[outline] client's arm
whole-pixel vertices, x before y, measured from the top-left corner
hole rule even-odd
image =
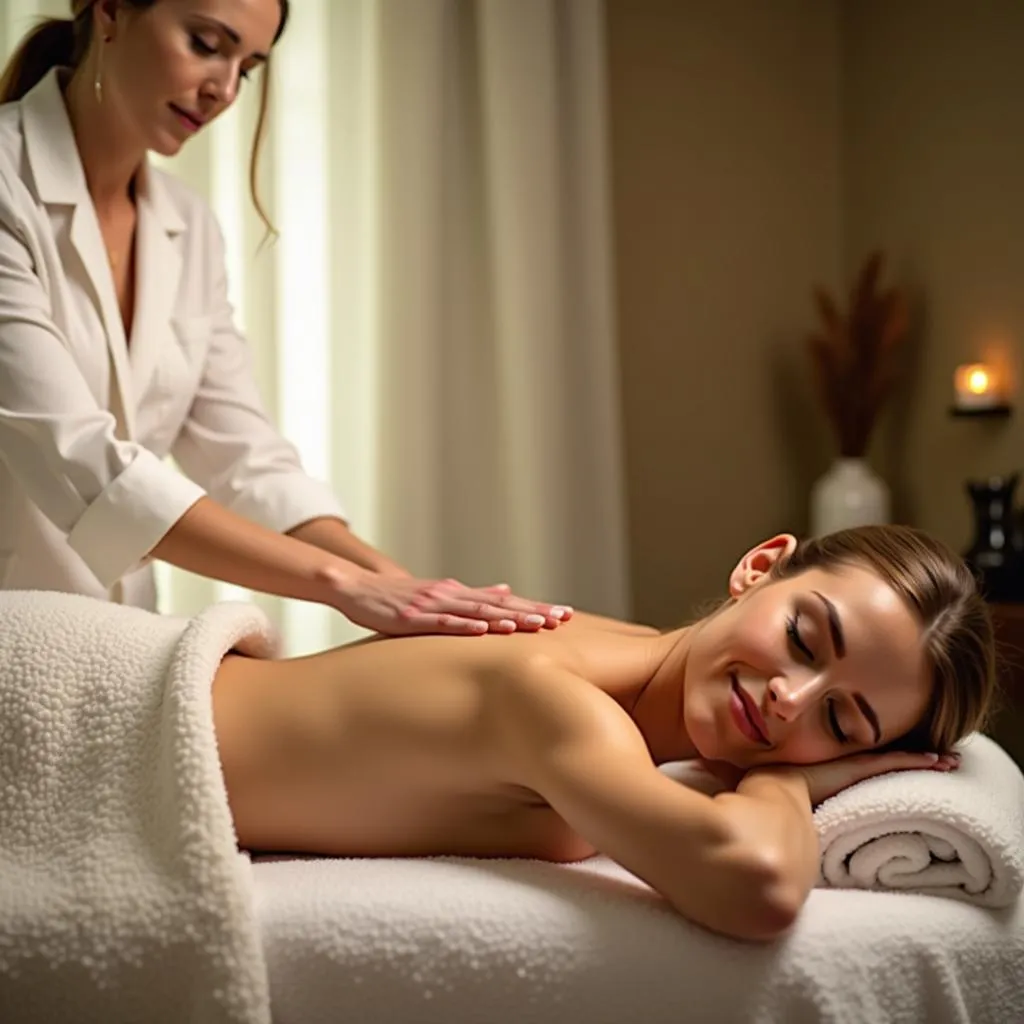
[[[737,793],[714,799],[687,788],[658,772],[635,725],[619,707],[585,681],[553,666],[535,665],[517,679],[519,696],[508,722],[516,763],[528,777],[523,779],[583,838],[655,888],[684,916],[711,929],[733,937],[756,940],[773,938],[793,922],[814,882],[818,868],[818,848],[805,781],[798,774],[759,775],[744,782]]]

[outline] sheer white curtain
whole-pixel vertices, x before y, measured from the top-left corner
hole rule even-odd
[[[617,375],[615,366],[601,0],[299,0],[274,61],[274,98],[262,174],[262,195],[281,238],[257,252],[263,230],[248,200],[246,175],[257,88],[168,166],[210,198],[225,229],[237,315],[250,339],[263,392],[283,431],[299,446],[310,472],[334,483],[358,532],[422,575],[454,575],[471,582],[509,581],[519,592],[617,615],[628,614]],[[291,651],[313,650],[355,635],[339,616],[310,605],[261,599],[282,624]],[[238,592],[167,569],[162,579],[165,609],[183,612]]]

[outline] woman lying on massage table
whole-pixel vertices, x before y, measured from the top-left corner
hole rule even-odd
[[[576,860],[601,851],[650,884],[687,918],[730,936],[766,940],[791,925],[816,879],[819,860],[811,809],[815,803],[864,778],[897,769],[955,769],[954,743],[981,725],[993,692],[993,633],[985,606],[964,563],[936,542],[906,527],[868,527],[802,543],[785,534],[757,546],[744,556],[728,578],[729,599],[705,619],[668,633],[580,615],[555,632],[462,638],[435,636],[377,639],[298,659],[266,661],[228,655],[213,683],[213,718],[239,844],[247,849],[361,856],[467,855]],[[736,775],[736,790],[712,798],[684,787],[655,769],[659,763],[697,757]]]

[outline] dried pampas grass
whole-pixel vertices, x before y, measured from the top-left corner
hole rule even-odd
[[[844,457],[864,457],[880,412],[899,375],[902,352],[909,333],[909,304],[904,293],[896,288],[882,289],[880,282],[884,254],[875,251],[865,262],[851,291],[849,312],[844,316],[833,298],[820,286],[813,293],[821,323],[808,341],[819,396],[837,437],[840,455]]]

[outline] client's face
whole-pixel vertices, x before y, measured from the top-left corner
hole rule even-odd
[[[742,767],[775,762],[815,763],[883,745],[912,729],[924,714],[931,690],[920,625],[898,595],[872,571],[852,566],[833,571],[811,570],[776,583],[763,576],[742,590],[733,603],[694,628],[685,669],[684,717],[690,739],[704,758],[727,761]]]

